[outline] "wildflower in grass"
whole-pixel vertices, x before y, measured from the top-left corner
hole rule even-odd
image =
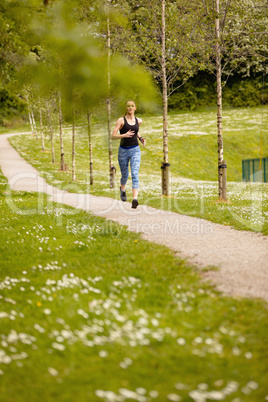
[[[159,325],[159,321],[156,319],[152,319],[151,322],[153,326],[158,327]]]
[[[232,350],[232,352],[234,356],[238,356],[241,355],[241,350],[237,347],[233,347]]]
[[[186,340],[183,338],[178,338],[177,341],[178,344],[183,346],[184,345],[186,344]]]
[[[178,390],[183,390],[189,388],[188,386],[182,383],[179,383],[179,382],[175,384],[175,388]]]
[[[197,385],[198,389],[203,390],[203,391],[208,389],[208,384],[204,383],[200,383],[199,385],[198,383],[198,387]]]
[[[34,328],[41,333],[44,333],[45,331],[45,329],[40,326],[40,325],[36,323],[35,325],[34,323]]]
[[[249,381],[247,384],[247,388],[248,387],[253,390],[259,389],[258,388],[259,386],[257,382],[253,381]]]
[[[249,387],[245,386],[246,387],[241,388],[241,392],[245,394],[245,395],[249,395],[252,391]]]
[[[215,380],[214,385],[219,387],[223,385],[224,381],[221,379],[220,379],[216,381]]]
[[[10,364],[12,361],[11,357],[7,355],[5,351],[4,350],[0,350],[0,363],[6,364]]]
[[[203,338],[199,337],[196,337],[193,342],[193,344],[199,344],[203,343]]]
[[[128,358],[125,358],[124,361],[120,362],[119,365],[122,369],[127,369],[132,363],[132,359]]]
[[[174,393],[169,394],[167,395],[167,399],[174,402],[177,402],[181,400],[181,397],[178,395]]]
[[[154,390],[152,390],[149,392],[149,396],[152,398],[157,398],[159,395],[158,391]]]
[[[237,391],[239,387],[239,384],[235,381],[230,381],[227,385],[223,390],[224,394],[227,395],[231,394],[232,393]]]
[[[206,394],[206,396],[211,400],[216,400],[214,401],[221,400],[225,399],[225,396],[223,392],[219,391],[212,391]]]
[[[48,368],[48,372],[53,376],[57,376],[59,374],[57,370],[55,368],[49,367]]]
[[[108,356],[108,352],[104,350],[102,350],[99,352],[99,356],[102,358],[106,358]]]
[[[51,346],[55,349],[60,350],[58,351],[62,351],[65,350],[65,346],[59,343],[53,342]]]

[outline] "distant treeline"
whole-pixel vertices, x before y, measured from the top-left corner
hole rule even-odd
[[[212,107],[216,106],[216,79],[214,75],[203,72],[199,72],[175,92],[169,99],[169,110],[195,110],[201,108]],[[268,104],[268,85],[266,77],[261,76],[242,78],[238,76],[232,76],[228,79],[226,84],[223,88],[223,107],[253,107]],[[13,94],[5,88],[0,88],[0,124],[3,125],[7,122],[17,117],[27,120],[27,106],[23,99]]]
[[[177,91],[169,98],[169,109],[182,110],[195,110],[199,108],[212,107],[216,105],[216,100],[217,96],[216,89],[216,78],[214,75],[203,72],[199,72],[198,74],[189,80]],[[229,77],[229,78],[223,88],[223,107],[250,107],[259,106],[263,104],[268,104],[268,87],[267,78],[262,75],[253,77],[241,78],[239,75]]]

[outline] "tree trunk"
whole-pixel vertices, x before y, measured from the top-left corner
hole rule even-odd
[[[162,58],[161,62],[162,70],[162,75],[163,97],[163,161],[161,166],[162,172],[162,194],[168,196],[169,194],[169,168],[170,164],[168,162],[168,110],[167,91],[166,68],[166,60],[165,37],[166,33],[165,22],[165,0],[162,0]]]
[[[62,115],[61,94],[60,90],[58,95],[59,99],[59,120],[60,138],[60,147],[61,161],[61,165],[60,169],[63,171],[65,171],[66,170],[64,158],[64,153],[63,138],[62,121]]]
[[[39,110],[40,124],[40,129],[41,141],[42,149],[43,153],[45,149],[44,142],[44,138],[43,125],[42,116],[42,112],[41,105]]]
[[[75,158],[76,154],[75,156],[75,111],[73,111],[73,117],[72,134],[72,180],[75,181],[76,179],[76,173]]]
[[[28,112],[29,120],[31,128],[32,134],[33,136],[34,134],[34,129],[32,119],[31,110],[30,112],[30,108],[28,105],[28,110],[29,108]]]
[[[90,185],[93,185],[93,157],[92,144],[91,127],[91,115],[89,111],[88,110],[87,116],[88,128],[88,132],[89,150],[89,159],[90,177]]]
[[[52,124],[51,118],[51,114],[50,109],[48,103],[47,105],[47,111],[49,124],[50,132],[51,147],[52,159],[52,163],[55,163],[55,158],[54,141],[54,134]]]
[[[110,30],[110,22],[109,17],[108,15],[107,22],[107,71],[108,69],[107,76],[108,89],[107,110],[107,118],[108,138],[109,160],[109,170],[110,184],[110,188],[114,188],[115,186],[115,169],[112,163],[112,150],[111,129],[111,109],[110,88],[111,83],[110,70],[110,65],[111,51]]]
[[[227,172],[222,170],[227,169],[226,163],[223,159],[223,142],[222,119],[222,88],[221,75],[222,77],[221,68],[221,44],[220,25],[219,4],[219,0],[215,0],[216,2],[216,17],[215,21],[216,37],[216,63],[217,85],[217,125],[218,147],[218,185],[219,199],[226,201],[227,197],[226,191],[227,183],[226,176],[227,178]]]
[[[30,106],[28,94],[25,89],[26,94],[25,96],[27,104],[28,109],[28,113],[30,125],[31,127],[32,135],[35,135],[34,130],[34,126],[32,118],[32,111]]]
[[[38,139],[38,135],[36,125],[35,118],[32,108],[29,110],[31,110],[31,114],[33,129],[33,134],[35,135],[36,139]]]

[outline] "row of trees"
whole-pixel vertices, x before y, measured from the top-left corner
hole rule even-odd
[[[263,0],[173,0],[145,0],[141,3],[137,0],[66,0],[45,0],[42,5],[40,0],[4,0],[0,7],[4,9],[2,29],[4,41],[0,55],[3,82],[16,82],[17,88],[30,88],[31,93],[43,98],[51,97],[51,93],[57,93],[59,110],[64,110],[65,119],[71,120],[74,128],[76,113],[84,113],[89,121],[96,108],[106,103],[107,109],[107,126],[109,149],[109,164],[110,186],[114,186],[114,174],[110,136],[114,104],[124,98],[133,98],[147,109],[155,95],[149,76],[137,66],[142,66],[154,80],[163,105],[163,160],[161,165],[162,173],[162,193],[169,196],[168,125],[168,98],[198,71],[203,70],[212,72],[217,80],[217,122],[218,146],[219,198],[227,199],[223,175],[226,169],[223,157],[222,114],[222,87],[230,75],[238,69],[246,75],[260,71],[266,74],[265,68],[267,55],[267,2]],[[24,22],[18,18],[22,10],[26,16]],[[64,169],[64,159],[60,163]]]

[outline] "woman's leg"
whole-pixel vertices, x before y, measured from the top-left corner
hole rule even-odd
[[[138,176],[139,172],[141,158],[141,154],[139,146],[136,147],[131,149],[132,153],[131,151],[130,163],[132,180],[132,186],[133,198],[137,200],[139,185],[139,180]]]
[[[129,159],[128,150],[123,148],[119,147],[118,154],[118,160],[121,172],[121,190],[124,191],[125,189],[129,174],[129,169],[128,167],[129,163]]]
[[[138,197],[138,193],[139,189],[134,188],[132,189],[133,199],[137,199]]]

